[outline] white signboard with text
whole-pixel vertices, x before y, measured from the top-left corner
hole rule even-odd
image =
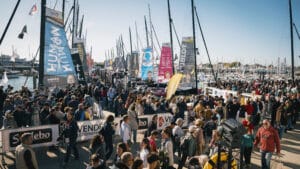
[[[45,125],[41,126],[24,128],[12,129],[2,130],[1,133],[2,138],[3,150],[4,152],[9,151],[14,151],[17,146],[21,143],[20,136],[24,133],[32,133],[33,139],[32,147],[36,147],[49,146],[57,144],[57,139],[59,136],[59,132],[58,125]]]
[[[78,121],[77,123],[79,128],[77,141],[83,141],[92,139],[94,135],[98,134],[98,133],[103,125],[105,121],[100,119],[99,120],[83,121]]]

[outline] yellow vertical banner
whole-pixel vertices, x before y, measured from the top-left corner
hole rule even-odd
[[[183,74],[178,73],[174,75],[173,75],[171,79],[170,79],[168,83],[167,90],[166,99],[169,100],[176,91],[180,82],[181,78],[182,80]]]

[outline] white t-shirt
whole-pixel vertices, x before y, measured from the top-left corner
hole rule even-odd
[[[130,127],[127,123],[123,122],[122,122],[120,130],[120,136],[121,136],[124,143],[125,143],[129,142],[127,141],[131,139],[131,131]]]
[[[150,152],[146,149],[142,149],[140,153],[140,157],[142,161],[143,159],[143,164],[144,168],[147,168],[147,157],[149,153]]]

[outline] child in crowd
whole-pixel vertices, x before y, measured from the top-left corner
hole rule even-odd
[[[243,135],[242,141],[243,153],[244,158],[245,162],[244,165],[245,163],[245,169],[250,169],[251,167],[251,154],[253,146],[254,138],[253,133],[252,135],[252,130],[247,127],[246,126],[247,133]]]

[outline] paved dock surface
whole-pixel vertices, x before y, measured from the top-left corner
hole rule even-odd
[[[272,169],[300,169],[300,123],[299,121],[293,131],[289,131],[283,135],[283,139],[281,140],[281,144],[283,157],[279,158],[273,155],[271,166],[272,164]],[[35,150],[39,166],[40,169],[58,169],[63,168],[62,163],[65,153],[65,149],[61,148],[54,150],[49,150],[48,147],[43,147],[39,148],[35,148]],[[88,148],[89,142],[83,142],[78,144],[79,153],[80,155],[80,160],[75,160],[72,156],[66,168],[67,169],[85,169],[88,163],[88,159],[90,154]],[[2,156],[1,155],[2,166],[0,167],[7,169],[15,169],[15,161],[14,163],[15,158],[14,153],[9,152]],[[260,153],[255,150],[252,154],[252,160],[251,158],[252,165],[251,169],[260,169]],[[139,145],[137,144],[132,147],[132,151],[135,155],[139,149]],[[140,133],[138,135],[138,143],[142,140],[144,134]],[[116,137],[115,141],[116,143],[118,139]]]

